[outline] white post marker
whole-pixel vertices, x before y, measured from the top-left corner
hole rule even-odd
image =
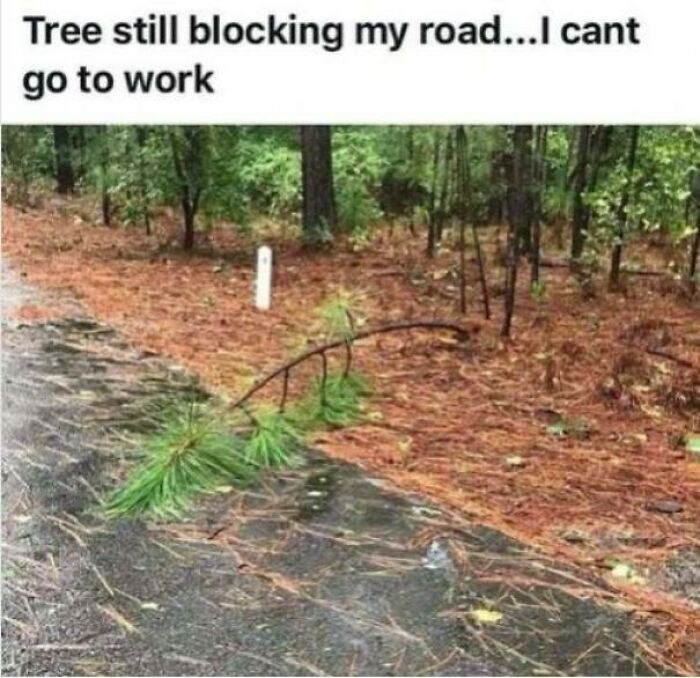
[[[256,279],[255,302],[256,308],[260,310],[269,310],[271,305],[272,266],[272,249],[268,246],[263,246],[258,249],[257,256],[257,268]]]

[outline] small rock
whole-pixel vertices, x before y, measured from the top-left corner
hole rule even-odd
[[[675,514],[683,511],[683,506],[679,502],[672,500],[662,500],[658,501],[652,501],[645,503],[644,508],[649,511],[651,511],[668,514]]]
[[[513,468],[523,468],[526,464],[525,460],[519,454],[518,455],[506,457],[505,462],[508,467]]]

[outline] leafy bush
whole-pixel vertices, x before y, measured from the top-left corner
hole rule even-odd
[[[261,142],[246,141],[242,149],[241,186],[243,193],[248,196],[252,207],[274,217],[287,218],[301,210],[301,157],[299,151],[280,144],[272,138]]]
[[[368,229],[370,225],[382,216],[377,199],[383,174],[387,166],[386,159],[380,154],[375,134],[361,129],[339,129],[334,135],[333,141],[334,147],[333,163],[339,226],[346,231],[360,231]]]

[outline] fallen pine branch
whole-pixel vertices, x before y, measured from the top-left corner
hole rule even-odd
[[[290,370],[307,360],[318,355],[324,356],[327,351],[337,348],[350,345],[357,341],[376,335],[415,329],[421,329],[450,331],[457,335],[460,340],[468,339],[468,330],[452,322],[424,320],[425,321],[406,321],[382,325],[373,329],[356,332],[344,338],[328,342],[310,349],[294,358],[280,365],[254,384],[241,398],[231,405],[231,410],[242,406],[257,392],[280,375],[285,375],[285,386],[287,383]]]

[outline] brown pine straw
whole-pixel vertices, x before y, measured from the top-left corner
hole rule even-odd
[[[542,304],[528,295],[526,270],[521,277],[512,341],[499,338],[502,299],[495,295],[493,321],[483,321],[473,252],[468,252],[468,317],[459,316],[455,269],[458,253],[447,243],[432,262],[423,257],[423,243],[400,230],[380,233],[370,247],[356,254],[339,243],[333,253],[308,254],[295,242],[272,235],[269,240],[276,254],[275,293],[272,310],[262,315],[251,304],[253,244],[226,226],[214,229],[203,252],[189,257],[161,245],[173,238],[178,224],[165,215],[151,240],[134,228],[103,229],[64,206],[49,209],[24,213],[5,207],[4,255],[36,285],[78,298],[87,312],[112,325],[136,345],[174,359],[201,376],[207,386],[234,399],[273,366],[308,347],[318,320],[312,311],[340,286],[363,294],[367,326],[416,318],[446,318],[468,326],[473,337],[465,346],[450,337],[419,333],[368,339],[359,346],[353,365],[371,378],[376,392],[366,408],[366,422],[349,429],[324,433],[316,442],[322,449],[438,503],[464,519],[484,523],[594,578],[605,572],[606,559],[617,558],[647,577],[647,586],[614,586],[613,595],[635,608],[635,616],[664,630],[662,645],[647,650],[651,657],[663,657],[675,673],[697,673],[690,660],[700,634],[698,608],[666,584],[665,569],[677,556],[700,552],[700,461],[683,450],[682,437],[700,429],[700,410],[692,401],[700,359],[700,306],[665,276],[629,277],[624,294],[606,294],[603,274],[595,298],[587,299],[565,269],[543,269],[546,296]],[[498,262],[498,230],[484,230],[489,279],[495,293],[504,276]],[[642,244],[631,246],[627,254],[651,269],[666,270],[668,252]],[[562,417],[584,423],[581,431],[559,438],[547,428]],[[311,364],[290,380],[290,400],[301,394],[315,369]],[[281,384],[271,382],[260,398],[278,403]],[[342,351],[332,362],[342,368]],[[26,315],[41,320],[35,309]]]

